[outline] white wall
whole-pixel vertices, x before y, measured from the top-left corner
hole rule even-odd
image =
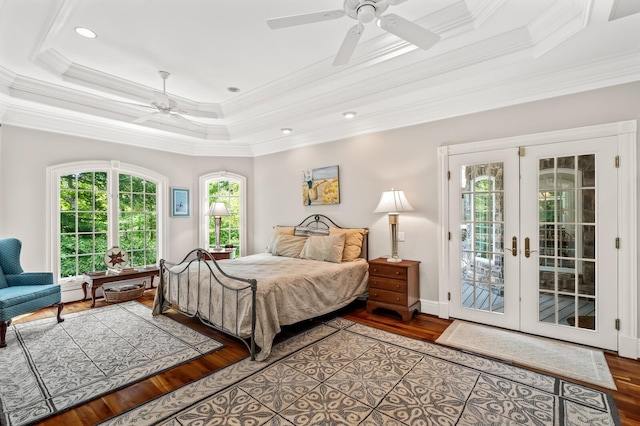
[[[22,265],[25,270],[39,271],[44,270],[46,263],[46,251],[43,243],[46,239],[46,218],[50,213],[45,201],[46,195],[46,167],[57,164],[85,160],[117,160],[149,169],[166,176],[170,187],[182,187],[191,189],[191,216],[187,218],[170,218],[168,205],[164,212],[168,233],[167,253],[163,257],[176,261],[198,245],[198,233],[199,207],[197,200],[199,175],[224,170],[246,176],[248,182],[253,182],[253,158],[193,157],[82,138],[4,125],[0,129],[2,140],[0,147],[0,192],[3,196],[0,203],[0,237],[17,237],[23,241]],[[248,227],[249,245],[251,242],[252,226],[249,221]],[[248,185],[247,200],[252,199],[252,187]],[[248,203],[248,217],[253,215],[252,203]],[[170,200],[169,189],[166,198]]]
[[[398,244],[401,257],[421,261],[421,299],[436,302],[438,294],[437,269],[437,146],[468,142],[635,119],[640,120],[640,82],[516,106],[390,131],[356,137],[255,158],[192,157],[2,125],[0,132],[0,237],[15,236],[24,241],[23,265],[29,270],[41,270],[46,263],[44,246],[45,218],[49,213],[45,204],[45,168],[54,164],[88,159],[99,160],[118,160],[154,170],[167,176],[170,186],[189,187],[195,195],[200,174],[223,169],[245,175],[248,181],[248,247],[250,252],[264,251],[274,224],[294,224],[311,213],[325,213],[342,225],[370,227],[370,258],[389,255],[390,246],[386,215],[373,213],[381,192],[392,187],[403,189],[416,211],[400,215],[400,230],[406,233],[406,241]],[[332,206],[305,207],[301,197],[301,170],[339,164],[341,204]],[[197,245],[197,213],[192,204],[192,218],[168,218],[170,248],[165,257],[175,259]]]
[[[399,253],[401,257],[420,261],[420,299],[434,302],[438,299],[437,254],[438,223],[437,172],[437,148],[442,145],[477,141],[635,119],[640,119],[640,83],[635,83],[454,118],[426,124],[332,142],[256,158],[254,172],[257,177],[254,188],[256,213],[254,220],[256,251],[263,250],[270,235],[271,227],[276,224],[292,224],[311,213],[323,213],[335,218],[339,225],[370,227],[370,258],[388,255],[390,250],[387,216],[373,213],[381,193],[391,187],[403,189],[415,211],[400,215],[400,230],[405,232],[407,241],[399,243]],[[341,204],[334,206],[303,206],[301,198],[301,173],[303,169],[325,166],[339,164]]]

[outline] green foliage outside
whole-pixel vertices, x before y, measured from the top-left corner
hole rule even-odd
[[[67,175],[60,178],[60,277],[80,275],[91,271],[106,270],[103,257],[108,248],[108,234],[110,225],[118,227],[119,241],[114,243],[128,252],[129,258],[129,266],[133,267],[157,263],[157,203],[156,184],[135,176],[120,174],[118,188],[119,213],[116,224],[108,224],[108,174],[104,172],[87,172]]]
[[[209,205],[214,202],[224,202],[231,215],[222,217],[220,235],[220,245],[223,246],[229,244],[233,244],[235,248],[235,254],[237,258],[240,254],[240,184],[229,180],[216,180],[209,183]],[[210,246],[215,246],[215,218],[209,217],[209,242]]]

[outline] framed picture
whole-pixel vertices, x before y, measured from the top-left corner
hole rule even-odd
[[[302,196],[304,205],[319,205],[336,204],[340,203],[338,165],[312,169],[303,171]]]
[[[190,217],[189,193],[189,189],[185,188],[171,188],[172,195],[171,200],[171,217]]]

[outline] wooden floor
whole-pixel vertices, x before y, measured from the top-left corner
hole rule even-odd
[[[249,355],[246,347],[239,341],[212,330],[194,320],[189,319],[179,314],[170,314],[174,318],[224,343],[224,348],[118,391],[89,402],[78,407],[47,419],[39,424],[46,425],[92,425],[208,374],[243,358]],[[328,317],[341,316],[360,323],[406,336],[426,341],[435,341],[451,322],[431,315],[418,314],[408,323],[403,323],[398,316],[390,312],[378,311],[374,314],[367,313],[362,302],[356,303],[338,312],[318,320],[310,321],[284,329],[276,340],[281,341],[305,329],[311,328]],[[640,362],[619,357],[612,353],[606,353],[606,358],[619,391],[602,390],[611,392],[615,400],[623,425],[640,425]],[[67,303],[62,314],[90,309],[90,301]],[[55,317],[55,309],[44,309],[14,322],[21,322],[46,317]],[[154,291],[148,291],[137,301],[152,306]],[[99,298],[95,307],[105,306],[106,302]]]

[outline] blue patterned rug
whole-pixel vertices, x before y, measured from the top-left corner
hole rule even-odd
[[[436,344],[415,340],[338,318],[275,346],[266,362],[252,362],[247,358],[104,422],[105,425],[216,425],[220,424],[283,425],[480,425],[619,425],[620,421],[611,394],[560,379]]]
[[[223,347],[221,343],[206,336],[165,316],[152,317],[151,309],[135,301],[63,315],[65,321],[59,324],[52,317],[13,325],[7,330],[7,347],[0,350],[0,424],[11,426],[30,424],[161,372]]]

